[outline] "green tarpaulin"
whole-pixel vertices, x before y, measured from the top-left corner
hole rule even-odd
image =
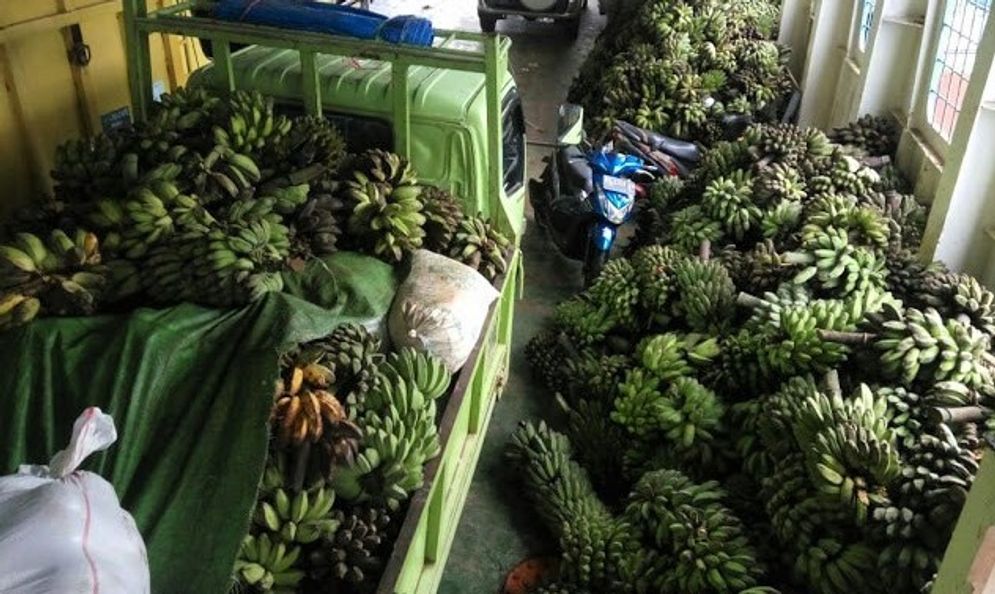
[[[287,294],[275,294],[242,309],[221,311],[189,305],[160,309],[141,309],[126,315],[41,320],[0,336],[0,475],[14,473],[20,463],[44,463],[68,442],[75,417],[87,406],[99,406],[114,417],[120,436],[116,444],[86,465],[113,483],[124,507],[133,514],[148,548],[154,594],[224,594],[230,586],[230,569],[247,527],[267,451],[268,421],[278,369],[277,353],[294,344],[326,335],[336,326],[349,321],[365,322],[385,316],[397,284],[391,267],[368,257],[343,253],[310,264],[299,274],[287,275]]]

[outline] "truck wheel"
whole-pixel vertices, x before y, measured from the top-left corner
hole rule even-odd
[[[482,32],[487,33],[492,33],[496,30],[497,17],[481,14],[479,16],[480,28]]]

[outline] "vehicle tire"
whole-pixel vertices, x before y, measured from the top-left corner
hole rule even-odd
[[[584,288],[590,287],[593,284],[600,274],[609,257],[609,253],[598,250],[589,244],[583,268],[584,280]]]
[[[482,32],[487,33],[492,33],[496,30],[497,18],[493,16],[482,14],[478,14],[479,18],[480,28]]]
[[[563,21],[565,30],[571,40],[576,40],[579,36],[581,25],[581,17],[579,15]]]

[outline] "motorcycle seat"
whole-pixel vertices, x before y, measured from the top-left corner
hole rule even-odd
[[[663,135],[653,134],[654,148],[684,162],[695,163],[701,159],[701,151],[698,146],[694,143],[671,138]]]
[[[664,153],[675,159],[691,164],[699,162],[701,155],[701,151],[695,143],[672,138],[656,132],[638,127],[622,120],[615,120],[615,130],[628,140],[638,142],[647,146],[652,150]]]
[[[561,192],[569,187],[571,195],[582,189],[587,193],[593,192],[593,172],[586,155],[579,147],[572,145],[561,149],[556,159],[561,188]]]

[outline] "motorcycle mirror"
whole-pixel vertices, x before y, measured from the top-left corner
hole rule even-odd
[[[583,107],[572,104],[564,104],[559,107],[558,117],[557,138],[557,145],[564,146],[577,145],[581,144],[584,138],[583,121]]]

